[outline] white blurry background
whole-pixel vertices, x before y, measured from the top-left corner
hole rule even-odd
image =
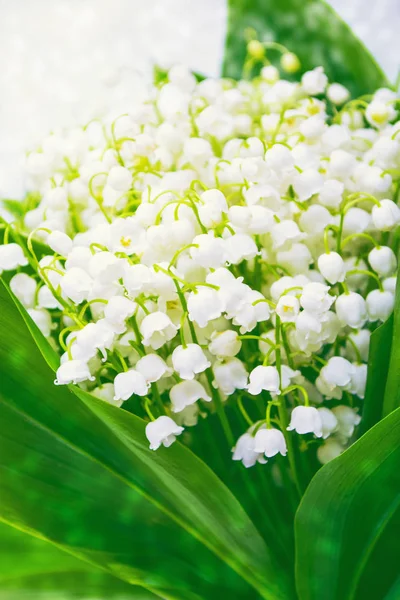
[[[104,0],[0,0],[0,197],[20,197],[24,191],[23,168],[26,150],[35,146],[51,130],[77,123],[83,123],[110,110],[116,114],[126,111],[143,88],[143,81],[154,63],[166,66],[181,61],[193,69],[209,75],[218,75],[222,57],[226,18],[226,0]],[[400,52],[400,6],[397,0],[330,0],[331,4],[351,26],[373,53],[392,81],[396,78]]]

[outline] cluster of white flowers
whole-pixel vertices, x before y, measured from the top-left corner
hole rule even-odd
[[[0,270],[18,270],[10,282],[11,289],[62,356],[55,383],[59,385],[74,383],[118,407],[129,400],[129,409],[150,420],[145,430],[152,450],[169,445],[186,429],[215,411],[220,419],[229,444],[235,445],[224,406],[228,404],[241,415],[242,432],[233,449],[233,458],[248,467],[290,450],[288,441],[298,434],[305,445],[312,443],[322,464],[342,452],[359,422],[366,381],[370,331],[389,316],[394,304],[396,260],[389,237],[400,221],[396,198],[400,177],[400,123],[396,121],[396,94],[381,88],[371,98],[349,101],[349,92],[339,84],[330,85],[321,67],[305,73],[298,83],[280,79],[278,69],[267,64],[256,79],[239,81],[207,79],[199,82],[184,68],[174,67],[137,110],[104,124],[95,121],[81,129],[49,136],[26,161],[32,188],[25,201],[23,221],[5,226],[5,244],[0,247]],[[40,240],[52,250],[43,255],[33,241]]]

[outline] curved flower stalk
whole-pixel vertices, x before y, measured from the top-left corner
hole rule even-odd
[[[185,441],[185,430],[215,411],[234,458],[248,467],[286,456],[300,492],[296,468],[296,448],[316,453],[322,463],[338,455],[347,446],[360,419],[367,372],[366,365],[370,331],[393,311],[396,259],[388,240],[400,221],[397,199],[400,177],[400,138],[396,94],[383,88],[368,99],[350,100],[346,88],[329,82],[321,67],[305,73],[299,84],[287,81],[268,63],[254,81],[206,80],[199,82],[184,67],[171,68],[167,79],[152,89],[147,100],[133,112],[101,125],[95,121],[80,129],[47,137],[40,150],[28,155],[27,170],[34,193],[29,194],[23,219],[3,224],[5,242],[0,248],[0,269],[11,273],[10,287],[61,357],[55,384],[75,383],[110,403],[128,406],[149,421],[145,431],[152,450],[171,445],[178,435]],[[228,404],[241,416],[242,432],[237,440],[225,411]],[[282,66],[293,72],[296,57],[283,53]],[[41,257],[35,253],[35,239],[48,245],[48,252]],[[249,47],[249,60],[258,59],[256,44]]]

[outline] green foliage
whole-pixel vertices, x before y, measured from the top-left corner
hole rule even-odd
[[[223,74],[234,79],[240,79],[246,54],[246,28],[254,29],[260,41],[278,42],[297,54],[301,62],[303,71],[322,65],[331,81],[336,81],[348,87],[354,96],[373,92],[377,87],[387,85],[386,79],[382,71],[365,47],[350,29],[326,3],[318,0],[228,0],[229,14]],[[267,56],[275,54],[272,50]]]
[[[400,338],[400,273],[398,273],[396,292],[396,297],[395,308],[393,316],[393,328],[390,360],[388,367],[383,407],[383,416],[385,416],[400,406],[400,346],[399,342]],[[382,351],[387,347],[388,343],[385,339],[382,344]],[[384,374],[384,373],[381,374],[381,378]]]
[[[89,600],[98,597],[116,600],[153,600],[158,597],[142,588],[131,586],[62,551],[53,545],[32,536],[28,536],[24,533],[3,523],[0,523],[0,600],[22,600],[26,599],[39,600]]]
[[[371,335],[368,360],[368,375],[361,422],[358,432],[359,437],[379,421],[383,415],[383,406],[385,393],[385,389],[389,366],[392,345],[393,327],[393,314],[388,320],[377,328]]]
[[[300,600],[354,600],[398,598],[399,582],[400,496],[400,408],[376,425],[342,455],[322,468],[314,478],[304,496],[296,517],[295,527],[297,543],[297,583]]]
[[[0,409],[1,498],[0,519],[38,536],[132,584],[139,584],[167,598],[211,598],[234,593],[236,598],[288,599],[292,596],[284,575],[273,561],[265,544],[239,503],[211,470],[187,448],[179,444],[156,453],[150,451],[144,435],[144,422],[136,416],[111,406],[76,388],[74,395],[64,387],[56,388],[53,384],[54,375],[39,353],[22,317],[3,283],[0,295],[2,310],[0,318],[0,366],[2,382]],[[52,353],[35,325],[31,323],[31,333],[51,364]],[[20,306],[26,322],[31,320]]]

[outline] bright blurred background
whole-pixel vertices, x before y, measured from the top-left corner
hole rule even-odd
[[[0,0],[0,197],[20,197],[24,190],[23,168],[26,150],[35,146],[51,130],[87,121],[110,111],[116,114],[125,112],[139,95],[145,81],[150,79],[152,64],[166,66],[179,62],[208,75],[218,75],[222,57],[226,18],[226,0],[97,0]],[[392,81],[396,80],[400,51],[400,5],[398,0],[330,0],[331,4],[350,25],[374,55]]]

